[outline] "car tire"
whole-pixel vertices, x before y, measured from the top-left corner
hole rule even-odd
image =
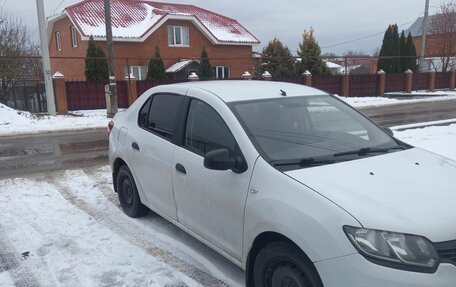
[[[142,204],[140,199],[134,179],[129,169],[126,165],[122,165],[119,169],[116,180],[117,192],[120,204],[124,212],[129,216],[135,218],[145,216],[148,212],[148,208]]]
[[[323,285],[317,271],[312,263],[302,251],[294,244],[287,242],[274,242],[267,245],[260,250],[254,262],[253,273],[254,287],[276,287],[281,286],[312,287],[323,287]]]

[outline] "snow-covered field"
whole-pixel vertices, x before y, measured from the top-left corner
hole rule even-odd
[[[0,104],[0,135],[15,135],[22,134],[39,133],[57,131],[68,131],[86,129],[105,128],[110,120],[106,116],[106,110],[77,111],[72,113],[72,115],[44,116],[36,116],[27,112],[17,111],[10,108],[4,105]],[[420,102],[431,102],[452,99],[456,99],[456,91],[445,91],[446,96],[433,96],[437,93],[428,93],[428,97],[424,97],[407,99],[396,99],[384,97],[351,97],[349,98],[339,97],[354,107],[358,108],[373,107],[389,105],[404,104]],[[442,92],[436,92],[439,94]]]
[[[217,254],[157,215],[152,213],[142,219],[129,219],[120,209],[116,195],[113,191],[109,167],[102,166],[76,170],[59,171],[22,178],[0,180],[0,286],[173,286],[177,287],[190,286],[243,286],[244,272]],[[448,126],[437,126],[395,131],[395,135],[402,140],[417,146],[446,156],[456,160],[456,123]]]

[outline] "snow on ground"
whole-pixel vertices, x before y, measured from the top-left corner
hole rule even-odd
[[[107,127],[109,120],[106,115],[106,110],[77,111],[74,115],[40,116],[35,115],[28,112],[14,110],[0,103],[0,135],[11,135],[37,133],[56,131],[67,131],[83,129],[102,128]]]
[[[2,213],[0,220],[0,286],[140,286],[177,287],[242,285],[243,275],[242,271],[205,246],[157,215],[152,213],[143,218],[137,219],[128,218],[121,210],[116,195],[113,190],[109,167],[105,166],[79,170],[62,171],[25,178],[0,180],[0,209]]]
[[[394,131],[394,135],[399,139],[410,144],[441,155],[452,159],[456,161],[456,124],[452,124],[447,126],[432,126],[428,127],[418,128],[409,129],[401,131]]]
[[[103,128],[107,127],[109,120],[106,116],[106,110],[95,110],[73,111],[70,115],[44,116],[37,116],[28,112],[18,111],[10,108],[0,103],[0,135],[13,135],[39,133],[57,131],[69,131],[85,129]],[[421,102],[430,102],[454,99],[456,100],[456,91],[445,91],[446,96],[432,96],[443,92],[427,92],[427,96],[414,97],[410,99],[402,98],[398,99],[383,97],[338,97],[354,107],[359,108],[383,106],[388,105],[405,104]]]
[[[405,104],[415,103],[422,102],[428,102],[443,101],[447,100],[456,99],[456,91],[441,91],[437,92],[413,92],[409,99],[405,96],[401,98],[375,97],[343,97],[337,96],[352,106],[356,108],[377,107],[390,105]],[[418,94],[421,96],[414,96],[414,94]],[[446,94],[443,97],[442,94]],[[435,96],[439,94],[441,96]]]

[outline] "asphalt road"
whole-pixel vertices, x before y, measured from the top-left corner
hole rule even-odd
[[[29,173],[44,172],[54,170],[76,168],[108,164],[107,152],[108,146],[108,136],[105,129],[92,130],[67,133],[54,133],[12,137],[3,137],[0,141],[0,179]],[[392,126],[415,123],[456,118],[456,100],[410,104],[393,105],[381,107],[359,109],[366,115],[381,125],[388,127]]]
[[[39,134],[35,135],[12,137],[3,137],[0,141],[0,178],[5,178],[30,173],[42,172],[61,169],[67,169],[75,167],[85,167],[104,164],[108,164],[108,136],[105,128],[104,129],[90,130],[60,133]]]

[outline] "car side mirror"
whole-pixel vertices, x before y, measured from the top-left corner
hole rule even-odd
[[[235,168],[237,164],[236,159],[232,157],[231,152],[226,148],[222,148],[210,151],[205,155],[204,160],[204,166],[209,169],[214,170],[227,170]]]
[[[392,130],[388,127],[383,127],[384,131],[388,133],[390,136],[394,136],[394,134]]]

